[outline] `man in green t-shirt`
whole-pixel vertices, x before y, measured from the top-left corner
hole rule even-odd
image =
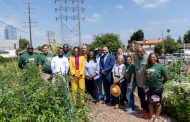
[[[24,67],[31,66],[33,64],[37,64],[38,62],[38,54],[33,53],[33,48],[31,44],[30,43],[27,47],[27,52],[21,55],[19,58],[18,64],[21,69],[26,68]]]
[[[43,54],[41,54],[40,53],[38,62],[40,69],[41,67],[41,69],[43,73],[44,74],[42,74],[45,79],[49,79],[49,81],[52,77],[51,65],[51,61],[54,56],[54,55],[49,53],[49,45],[45,44],[43,46]]]

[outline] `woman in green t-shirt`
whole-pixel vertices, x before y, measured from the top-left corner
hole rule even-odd
[[[152,121],[156,121],[160,118],[161,106],[162,97],[163,89],[163,85],[168,79],[168,77],[166,69],[163,65],[159,63],[158,56],[154,53],[150,53],[149,57],[148,58],[148,62],[146,68],[146,81],[148,88],[147,94],[147,98],[149,105],[149,110],[152,117],[151,119]],[[156,108],[155,114],[154,111],[154,105]]]

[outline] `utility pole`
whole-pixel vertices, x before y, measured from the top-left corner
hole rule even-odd
[[[166,59],[165,54],[165,42],[163,36],[163,29],[162,32],[162,37],[163,45],[163,49],[164,61],[164,66],[165,64],[165,57]]]
[[[56,18],[56,22],[59,18],[60,19],[61,25],[61,35],[62,45],[64,42],[64,34],[63,25],[64,27],[63,23],[63,19],[61,18],[63,15],[61,8],[62,8],[62,0],[58,0],[55,0],[55,3],[57,3],[57,1],[58,1],[59,5],[59,8],[55,8],[56,13],[58,9],[59,11],[59,15],[60,13],[59,17]]]
[[[51,41],[54,37],[54,32],[50,31],[48,31],[47,30],[46,35],[48,38],[48,43],[50,46],[51,42]]]
[[[31,15],[31,8],[32,10],[31,6],[32,2],[31,4],[31,0],[29,0],[29,2],[25,4],[27,4],[27,8],[28,20],[29,21],[25,22],[26,24],[27,22],[28,26],[24,26],[29,28],[29,41],[31,45],[33,45],[32,34],[32,23],[36,23],[34,22],[32,22]]]
[[[31,22],[31,3],[29,1],[28,6],[28,15],[29,19],[28,17],[29,23],[29,31],[30,39],[30,43],[32,46],[32,35]]]
[[[46,35],[48,38],[48,43],[50,46],[50,31],[47,31]]]
[[[59,1],[59,6],[60,4],[59,8],[54,9],[57,11],[58,9],[60,12],[60,16],[56,18],[57,19],[55,20],[60,19],[62,24],[60,25],[65,26],[66,26],[64,29],[63,30],[63,26],[61,32],[65,32],[66,34],[66,31],[72,33],[70,32],[74,32],[73,29],[75,28],[69,28],[70,26],[68,26],[65,24],[64,25],[64,20],[66,21],[71,20],[72,20],[74,23],[76,19],[77,21],[77,23],[73,25],[77,25],[77,26],[78,44],[80,47],[81,43],[81,20],[83,20],[86,18],[82,17],[81,16],[81,12],[84,12],[84,8],[81,7],[82,3],[83,5],[84,0],[56,0],[55,1],[56,4],[56,1]],[[74,14],[72,15],[71,16],[71,11]],[[70,23],[70,25],[71,25],[71,21],[69,21]],[[64,5],[63,3],[64,1]]]

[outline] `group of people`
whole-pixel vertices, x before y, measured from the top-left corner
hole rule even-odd
[[[86,92],[90,94],[97,104],[101,99],[106,104],[111,104],[116,110],[120,105],[121,107],[128,103],[130,107],[126,109],[127,113],[131,114],[135,112],[135,101],[134,97],[136,88],[137,86],[138,96],[140,100],[142,110],[137,113],[140,114],[145,118],[149,118],[153,121],[157,121],[160,117],[163,88],[164,83],[168,80],[167,72],[165,67],[161,64],[160,64],[157,56],[154,52],[147,55],[142,47],[139,47],[134,54],[129,52],[123,53],[122,47],[117,49],[116,55],[109,53],[108,47],[104,46],[98,49],[97,55],[93,50],[87,51],[87,45],[82,45],[82,48],[74,47],[70,53],[69,47],[66,43],[63,47],[59,47],[58,50],[57,55],[51,54],[49,52],[49,45],[43,45],[43,54],[37,54],[33,53],[33,47],[29,44],[27,48],[27,52],[19,57],[19,67],[23,69],[24,68],[33,64],[38,64],[44,75],[48,80],[52,80],[55,74],[66,75],[70,75],[70,85],[72,92],[72,97],[74,102],[76,102],[77,92],[79,91],[81,103],[84,103],[84,93]],[[120,94],[115,95],[112,90],[113,87],[118,87],[120,90]]]

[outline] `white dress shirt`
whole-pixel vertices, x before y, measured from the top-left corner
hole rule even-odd
[[[60,73],[64,75],[67,75],[69,70],[69,64],[68,57],[67,59],[64,55],[61,59],[59,56],[57,56],[53,58],[51,62],[51,67],[53,75],[55,73]]]

